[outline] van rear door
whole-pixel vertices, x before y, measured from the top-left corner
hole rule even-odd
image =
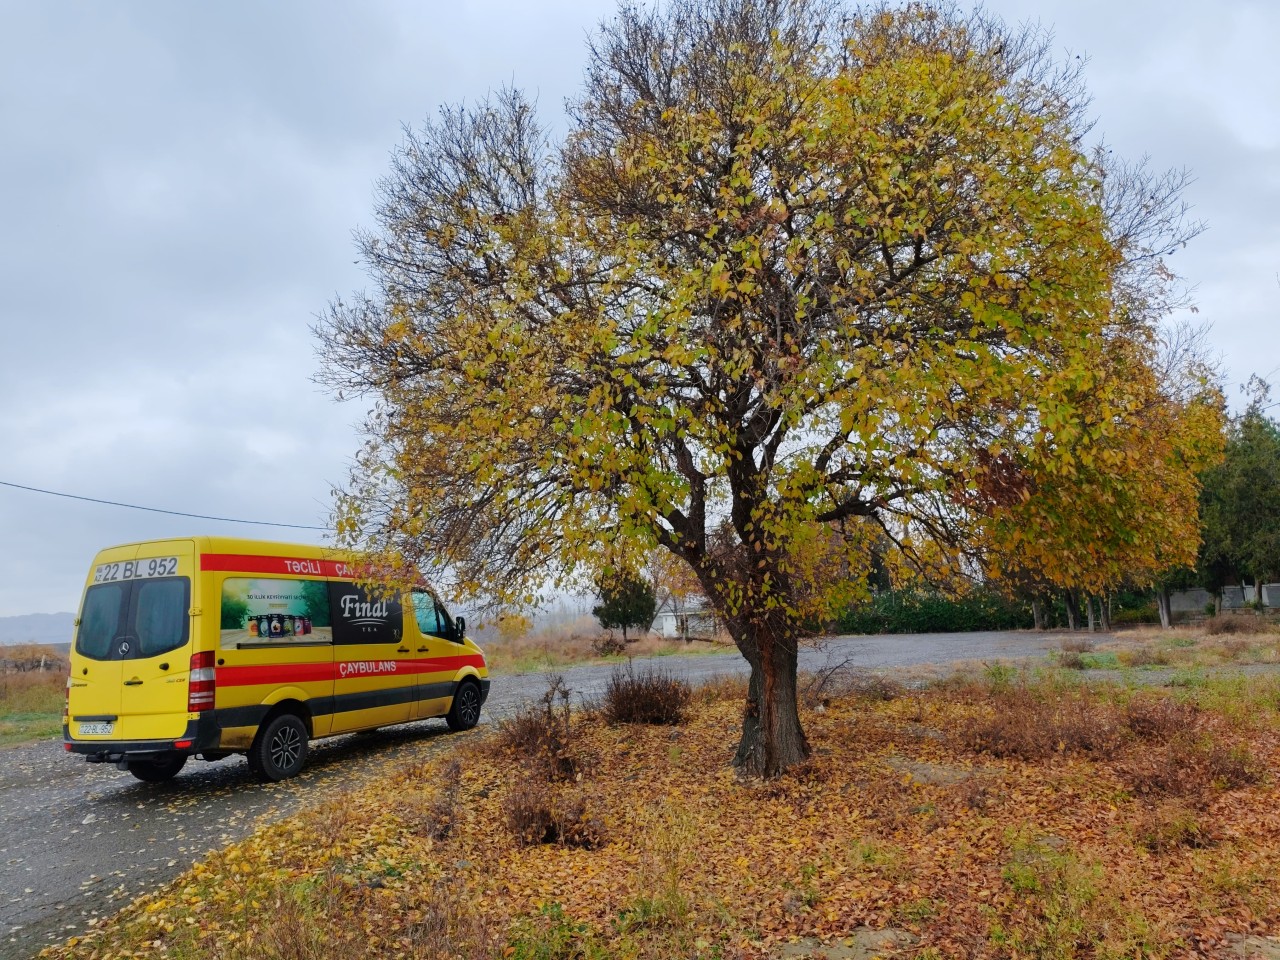
[[[83,599],[73,649],[73,665],[68,688],[69,736],[78,740],[116,740],[120,728],[122,663],[114,654],[119,637],[125,633],[129,606],[130,585],[126,583],[99,583],[88,586]]]
[[[166,541],[107,551],[98,558],[85,595],[75,644],[69,696],[69,734],[74,740],[135,741],[178,738],[186,731],[188,719],[188,688],[192,626],[191,580],[193,551],[191,541]]]
[[[171,576],[135,581],[132,586],[127,639],[133,647],[121,660],[121,727],[118,737],[127,740],[167,739],[181,737],[187,728],[191,625],[190,576]]]

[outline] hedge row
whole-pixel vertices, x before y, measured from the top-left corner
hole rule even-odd
[[[840,617],[835,625],[840,632],[862,634],[950,632],[1030,628],[1035,624],[1030,602],[1013,601],[993,592],[977,591],[962,598],[954,598],[927,591],[888,591],[877,594],[870,601],[850,608]]]
[[[1012,600],[993,591],[978,590],[960,599],[926,590],[880,592],[867,602],[850,607],[832,626],[837,632],[863,634],[951,632],[1033,628],[1035,622],[1030,601]],[[1151,591],[1122,591],[1111,597],[1112,625],[1160,622]],[[1064,604],[1060,598],[1053,598],[1045,610],[1046,626],[1065,627],[1067,623]]]

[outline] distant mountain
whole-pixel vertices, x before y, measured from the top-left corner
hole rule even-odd
[[[33,614],[5,617],[0,617],[0,645],[32,642],[39,643],[69,643],[73,637],[74,625],[74,613],[55,613],[53,614]]]

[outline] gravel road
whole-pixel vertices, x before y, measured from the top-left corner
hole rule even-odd
[[[171,880],[206,853],[246,836],[258,825],[323,802],[399,766],[448,749],[470,734],[449,735],[442,721],[425,721],[384,730],[373,736],[351,735],[316,742],[302,776],[279,784],[263,785],[254,780],[241,756],[213,763],[192,760],[176,779],[166,784],[144,784],[111,766],[89,764],[64,752],[58,742],[44,742],[0,750],[0,959],[27,960],[43,947],[76,934],[94,917],[111,914],[138,895]],[[1039,656],[1059,646],[1064,635],[1023,632],[975,633],[831,638],[801,653],[801,671],[847,662],[851,667],[879,671],[973,660],[1015,660]],[[547,678],[540,675],[495,676],[481,727],[511,713],[546,690]],[[661,665],[697,684],[713,677],[747,672],[745,661],[734,653],[661,659]],[[613,668],[597,665],[568,668],[560,672],[576,699],[600,695]]]

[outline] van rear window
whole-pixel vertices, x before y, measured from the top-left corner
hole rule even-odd
[[[112,583],[91,586],[86,592],[76,637],[76,652],[92,659],[107,661],[114,646],[113,641],[122,631],[121,616],[127,609],[126,596],[131,585],[127,583]]]
[[[139,641],[139,656],[148,657],[167,652],[186,643],[189,605],[187,593],[187,579],[181,578],[142,581],[135,585],[134,631]]]
[[[119,660],[156,656],[186,645],[189,637],[190,580],[184,576],[92,585],[86,592],[76,639],[76,651],[82,655],[94,660]]]

